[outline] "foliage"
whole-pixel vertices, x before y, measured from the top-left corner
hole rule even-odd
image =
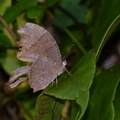
[[[46,88],[42,91],[33,94],[31,89],[28,84],[28,82],[24,82],[15,89],[11,89],[7,86],[5,84],[8,80],[11,71],[27,63],[24,63],[19,61],[16,57],[16,53],[18,49],[14,40],[7,31],[5,27],[0,22],[0,91],[0,102],[1,100],[0,109],[0,118],[4,119],[4,115],[1,113],[7,108],[8,113],[5,116],[8,116],[8,119],[12,119],[16,117],[21,120],[23,119],[30,120],[34,119],[37,120],[58,120],[62,119],[75,120],[119,120],[120,118],[119,110],[120,104],[120,91],[119,93],[120,86],[119,82],[120,78],[120,64],[119,66],[120,60],[120,41],[118,32],[120,27],[119,20],[120,22],[120,0],[110,0],[112,1],[104,0],[99,1],[89,0],[31,0],[33,1],[27,0],[11,0],[11,2],[7,0],[0,0],[0,14],[6,21],[12,29],[16,35],[19,40],[19,37],[16,31],[23,24],[27,22],[32,22],[40,25],[46,28],[51,33],[58,43],[62,56],[68,53],[66,58],[67,62],[67,68],[72,76],[65,72],[57,78],[57,82],[52,83]],[[14,112],[11,106],[11,104],[18,110],[22,117],[22,118],[17,114],[11,115],[9,108]]]

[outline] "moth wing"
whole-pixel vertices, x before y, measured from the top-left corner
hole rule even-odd
[[[18,31],[18,32],[21,36],[21,40],[19,42],[20,45],[21,41],[24,46],[25,44],[25,43],[22,42],[25,41],[26,43],[26,46],[29,46],[29,49],[25,49],[24,51],[24,49],[20,52],[17,53],[18,60],[19,59],[23,61],[30,62],[31,62],[36,60],[40,54],[44,54],[50,58],[60,66],[63,66],[61,56],[60,51],[57,44],[55,40],[49,33],[49,32],[42,27],[40,27],[40,26],[33,23],[27,23],[21,27]]]
[[[42,44],[43,48],[41,52],[43,52],[41,53],[48,57],[53,61],[55,61],[53,62],[57,64],[56,65],[60,66],[58,67],[63,67],[63,65],[60,51],[56,42],[52,36],[46,31],[42,37],[43,38],[39,38],[41,39],[37,42],[40,42]]]
[[[63,72],[63,69],[66,64],[63,64],[61,57],[60,51],[56,42],[53,37],[49,34],[49,32],[44,29],[44,28],[32,23],[27,23],[21,27],[18,31],[19,35],[20,33],[21,38],[18,44],[18,45],[22,47],[21,52],[18,52],[17,57],[22,61],[28,62],[32,63],[31,70],[29,75],[30,81],[29,80],[30,85],[34,90],[34,92],[43,89],[49,85],[55,78]]]
[[[30,74],[30,78],[29,83],[32,89],[33,87],[34,91],[35,92],[41,90],[47,87],[58,75],[60,70],[59,69],[54,61],[49,58],[48,58],[44,56],[40,56],[38,60],[32,65]]]

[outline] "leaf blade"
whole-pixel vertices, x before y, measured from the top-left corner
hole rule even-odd
[[[95,77],[93,84],[91,88],[91,95],[88,108],[87,110],[87,114],[84,116],[87,116],[86,120],[107,120],[105,119],[113,120],[114,116],[114,113],[113,102],[116,90],[117,87],[120,79],[119,73],[120,65],[118,66],[113,68],[105,71],[103,72],[99,75]],[[112,113],[109,115],[107,114]],[[95,113],[97,114],[94,114]]]

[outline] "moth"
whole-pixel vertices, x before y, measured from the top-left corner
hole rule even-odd
[[[15,87],[23,81],[27,80],[28,79],[31,88],[33,88],[33,92],[35,92],[46,88],[50,83],[54,81],[55,78],[61,74],[62,74],[66,65],[66,61],[62,61],[60,51],[56,42],[53,37],[52,37],[48,31],[36,24],[32,23],[26,23],[17,31],[21,38],[20,39],[17,44],[20,48],[18,53],[17,51],[17,58],[22,61],[27,62],[27,66],[25,66],[21,67],[16,70],[11,72],[11,76],[12,75],[9,80],[6,84],[13,88]],[[26,73],[28,77],[21,77],[19,76],[25,75]]]

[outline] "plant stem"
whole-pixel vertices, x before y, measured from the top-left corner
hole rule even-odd
[[[87,52],[84,48],[80,43],[81,42],[78,42],[77,38],[66,28],[64,28],[64,30],[74,42],[80,49],[85,55]]]
[[[7,22],[3,19],[1,15],[0,16],[0,20],[1,22],[5,27],[12,37],[15,42],[16,44],[17,42],[17,38],[13,31],[12,30],[9,26]]]
[[[73,41],[80,49],[85,55],[87,52],[84,48],[80,43],[81,42],[78,42],[77,38],[66,28],[63,29]],[[53,18],[54,18],[54,16],[50,11],[46,12]]]

